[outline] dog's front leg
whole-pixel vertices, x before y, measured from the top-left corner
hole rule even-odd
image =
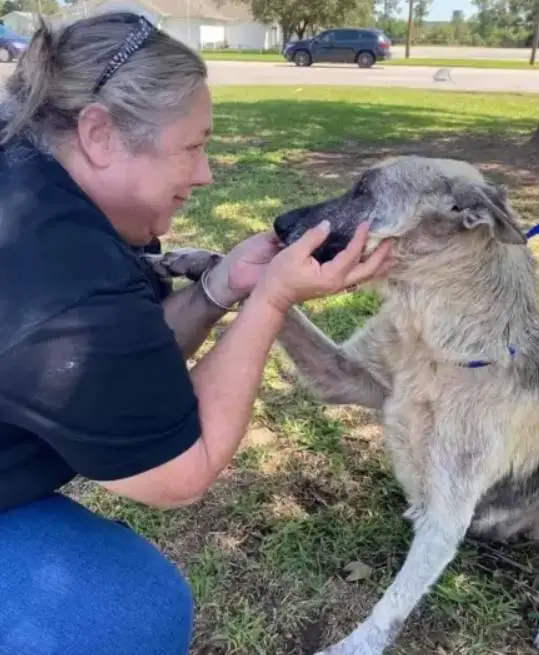
[[[294,307],[288,314],[284,327],[278,337],[278,341],[292,361],[303,384],[322,402],[334,404],[356,404],[376,409],[380,409],[391,388],[390,378],[384,368],[378,342],[374,337],[375,331],[374,326],[365,328],[362,332],[363,338],[361,352],[358,346],[360,339],[355,338],[353,355],[330,339],[301,312]],[[369,353],[362,362],[361,353]]]
[[[380,655],[391,645],[398,635],[405,621],[423,597],[437,580],[455,556],[459,545],[465,533],[464,525],[471,520],[472,513],[468,512],[467,521],[461,520],[458,525],[449,525],[440,517],[427,513],[416,527],[416,533],[406,561],[393,582],[364,623],[341,642],[317,655]]]
[[[430,451],[425,453],[426,459],[430,464],[423,481],[426,495],[424,512],[416,518],[414,538],[405,562],[395,579],[363,624],[340,643],[319,655],[381,655],[397,636],[406,620],[453,559],[471,523],[477,503],[485,488],[488,475],[488,458],[485,452],[479,452],[481,443],[486,442],[477,436],[477,443],[467,448],[463,447],[466,431],[463,427],[459,435],[441,434],[432,435]],[[453,423],[453,429],[457,431],[462,427]]]

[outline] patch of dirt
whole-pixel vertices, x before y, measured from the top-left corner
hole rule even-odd
[[[307,513],[311,514],[337,502],[337,496],[329,491],[325,486],[312,479],[304,477],[294,485],[295,496],[297,500]]]
[[[493,136],[467,135],[432,139],[425,138],[418,142],[391,143],[384,146],[348,142],[337,150],[312,151],[307,157],[289,158],[289,162],[298,165],[306,171],[311,171],[327,179],[347,177],[353,178],[365,168],[385,158],[404,155],[414,155],[436,157],[449,157],[469,161],[483,169],[505,169],[523,175],[525,180],[530,182],[539,175],[539,152],[538,137],[510,138],[497,139]]]
[[[323,634],[323,620],[321,616],[319,620],[305,622],[301,627],[299,640],[301,645],[301,652],[305,655],[312,655],[317,652],[321,645],[321,641]]]
[[[249,432],[246,440],[249,446],[270,446],[274,444],[277,438],[274,432],[266,427],[253,427]]]

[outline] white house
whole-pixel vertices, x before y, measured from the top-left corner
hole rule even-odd
[[[79,0],[75,6],[65,7],[54,18],[71,20],[82,16],[114,10],[128,10],[144,14],[162,29],[191,47],[198,49],[215,49],[220,48],[266,50],[279,47],[282,39],[280,28],[276,25],[265,25],[254,20],[247,5],[235,0]]]

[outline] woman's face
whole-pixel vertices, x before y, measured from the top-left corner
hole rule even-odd
[[[85,170],[82,187],[104,212],[117,230],[131,245],[140,246],[147,244],[153,237],[160,237],[170,229],[173,216],[184,204],[195,188],[207,185],[213,181],[205,148],[212,126],[212,104],[208,86],[204,83],[193,93],[189,113],[167,124],[162,130],[154,149],[150,152],[131,153],[114,129],[91,132],[92,115],[86,118],[91,124],[86,126],[84,119],[79,121],[79,143],[86,151],[85,161],[90,164],[91,171]]]

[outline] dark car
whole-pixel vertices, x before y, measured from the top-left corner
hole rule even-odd
[[[0,63],[7,63],[15,59],[17,59],[28,46],[29,42],[27,38],[17,34],[3,24],[0,24]]]
[[[391,41],[381,30],[364,28],[337,28],[324,31],[312,38],[290,42],[283,49],[283,57],[299,66],[310,66],[314,63],[354,63],[363,68],[370,68],[378,61],[386,60],[391,58]]]

